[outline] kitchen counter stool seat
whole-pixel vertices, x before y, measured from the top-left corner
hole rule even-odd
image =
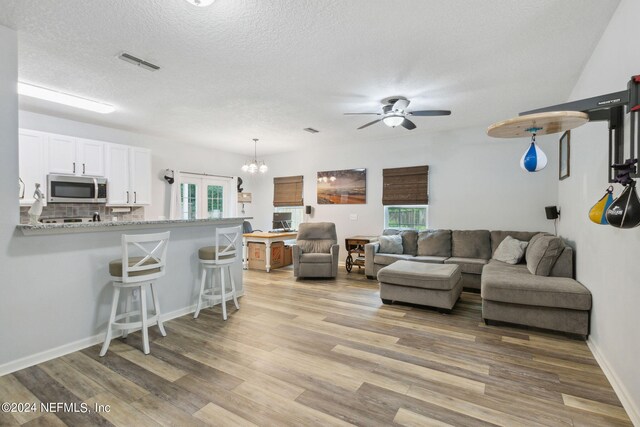
[[[236,309],[240,308],[238,303],[234,277],[231,271],[231,266],[236,260],[239,253],[238,248],[242,231],[241,225],[236,227],[216,228],[214,245],[200,248],[198,252],[199,261],[201,266],[201,278],[200,289],[194,318],[198,317],[204,301],[209,302],[213,302],[219,298],[222,308],[223,319],[227,320],[226,298],[230,295],[226,292],[225,280],[225,272],[228,273],[231,286],[231,295],[235,305]],[[214,275],[215,271],[219,271],[220,294],[216,294]],[[211,288],[205,288],[207,272],[211,271]]]
[[[149,355],[148,327],[156,322],[162,336],[166,336],[166,332],[163,326],[157,293],[154,287],[155,280],[165,275],[167,249],[170,232],[138,235],[122,235],[122,258],[109,262],[109,270],[114,290],[110,315],[105,340],[99,356],[105,356],[113,335],[113,329],[122,330],[124,339],[130,330],[140,328],[143,336],[143,352]],[[149,317],[147,310],[147,286],[150,290],[155,313]],[[139,309],[132,311],[132,295],[136,288],[139,292]],[[121,290],[128,290],[128,294],[123,302],[122,312],[117,314]],[[138,252],[139,256],[130,256]],[[139,320],[131,321],[138,316]]]

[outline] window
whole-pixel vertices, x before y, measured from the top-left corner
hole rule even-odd
[[[275,207],[273,212],[291,212],[292,216],[291,225],[292,230],[298,230],[300,223],[304,222],[304,206],[290,206],[288,207]]]
[[[383,197],[382,202],[385,207],[384,214],[384,228],[410,229],[425,230],[428,225],[428,174],[429,166],[421,166],[383,169]]]
[[[385,206],[385,219],[384,228],[407,229],[426,230],[428,226],[428,205],[411,205],[409,206]]]
[[[179,191],[179,219],[201,219],[231,216],[235,215],[234,202],[231,198],[236,197],[236,193],[233,189],[234,185],[234,180],[230,178],[223,178],[183,173],[179,175],[178,179]]]
[[[214,212],[216,211],[223,212],[223,187],[218,185],[208,185],[207,190],[208,212]]]
[[[197,211],[197,198],[196,194],[197,190],[197,186],[195,184],[183,183],[179,185],[180,187],[181,219],[196,219]]]

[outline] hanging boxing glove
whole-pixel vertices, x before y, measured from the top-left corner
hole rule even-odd
[[[609,186],[604,195],[589,211],[589,217],[591,221],[597,224],[602,225],[609,225],[605,213],[612,203],[613,199],[612,192],[613,194],[613,186]]]
[[[629,229],[640,225],[640,201],[636,192],[634,180],[628,185],[627,185],[620,196],[612,202],[606,212],[606,219],[609,224],[617,228]]]

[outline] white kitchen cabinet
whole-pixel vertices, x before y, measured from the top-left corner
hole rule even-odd
[[[142,148],[116,144],[108,144],[106,149],[107,153],[106,170],[106,174],[108,181],[108,205],[131,206],[149,205],[151,201],[151,154],[150,150]]]
[[[47,143],[48,147],[48,173],[69,174],[76,174],[78,170],[76,162],[76,139],[72,137],[49,134]]]
[[[24,183],[24,197],[20,199],[20,205],[30,205],[35,201],[33,195],[35,188],[35,183],[40,183],[41,192],[46,196],[47,191],[46,172],[46,147],[47,135],[40,132],[19,129],[19,177]],[[46,198],[43,201],[46,206]]]
[[[151,151],[143,148],[133,147],[130,150],[130,183],[133,194],[133,199],[132,201],[134,205],[149,205],[151,201]]]
[[[107,153],[106,160],[106,171],[108,195],[108,204],[117,205],[126,205],[130,202],[129,173],[129,147],[124,145],[112,144],[108,144],[106,148]]]
[[[77,152],[78,170],[81,175],[92,176],[97,176],[101,177],[105,176],[105,157],[104,153],[105,149],[105,142],[83,139],[77,139]]]
[[[48,134],[48,169],[49,173],[70,174],[81,176],[105,176],[105,158],[104,154],[105,146],[104,142],[59,135]]]

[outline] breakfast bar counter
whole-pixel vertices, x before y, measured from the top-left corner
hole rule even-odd
[[[40,223],[36,225],[24,224],[17,225],[17,228],[25,235],[37,235],[60,234],[114,231],[124,231],[163,228],[171,229],[175,227],[187,227],[212,225],[226,226],[241,225],[244,220],[252,218],[242,217],[226,218],[162,220],[108,221],[100,222],[47,223]]]
[[[164,321],[194,312],[200,289],[200,267],[198,251],[202,247],[214,245],[216,229],[222,227],[241,226],[245,217],[215,219],[99,222],[26,225],[16,226],[12,235],[4,244],[2,249],[11,259],[10,268],[4,268],[0,294],[1,298],[11,298],[17,306],[28,307],[26,319],[38,314],[38,322],[27,323],[23,309],[14,313],[7,308],[3,319],[19,319],[27,332],[22,335],[5,332],[6,342],[20,341],[24,344],[19,352],[9,345],[2,348],[0,354],[6,360],[17,360],[17,364],[3,367],[0,363],[0,374],[28,365],[28,361],[20,361],[29,354],[41,354],[44,361],[54,348],[57,355],[77,350],[103,341],[110,313],[113,291],[109,269],[109,263],[122,257],[122,234],[145,234],[170,232],[166,260],[166,274],[155,282]],[[230,267],[235,283],[238,296],[244,295],[242,257],[240,252]],[[43,325],[58,325],[56,333],[42,334]],[[212,316],[211,327],[223,323],[221,316]],[[234,305],[229,303],[229,317],[236,315]],[[166,327],[168,335],[177,333],[168,323]]]

